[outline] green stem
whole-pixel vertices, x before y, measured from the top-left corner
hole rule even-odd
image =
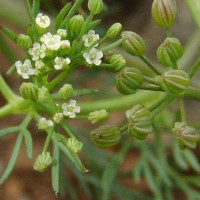
[[[114,48],[115,48],[121,44],[122,44],[122,42],[126,39],[122,38],[120,39],[115,42],[111,44],[106,46],[99,49],[98,50],[103,52],[106,51],[110,50]]]
[[[194,87],[192,86],[188,88],[188,89],[184,94],[185,97],[190,97],[188,98],[194,99],[198,101],[200,101],[200,88]]]
[[[159,75],[162,73],[158,70],[157,69],[148,58],[143,55],[144,56],[139,57],[147,64],[148,67],[149,65],[150,69],[158,75]]]
[[[161,87],[153,86],[144,86],[146,85],[138,87],[138,89],[146,90],[155,91],[163,91]]]
[[[192,78],[195,74],[199,68],[200,66],[200,58],[198,58],[198,59],[194,65],[189,73],[190,78]]]
[[[0,91],[5,98],[8,102],[12,102],[16,97],[16,96],[7,84],[3,78],[1,74],[0,75]]]
[[[66,124],[67,123],[62,122],[60,123],[61,125],[71,138],[72,138],[76,137],[74,135],[70,129]]]
[[[159,107],[158,107],[154,110],[153,111],[151,117],[152,115],[152,119],[155,117],[163,110],[174,100],[174,97],[170,96],[172,97],[167,97],[165,101],[163,99],[163,103],[161,103]]]
[[[154,79],[150,77],[146,76],[143,75],[144,80],[147,82],[151,83],[155,85],[156,85],[160,86],[159,85],[158,81],[157,81]]]
[[[180,109],[181,117],[183,122],[186,122],[186,115],[184,102],[183,97],[179,97],[178,100]]]
[[[53,127],[51,130],[47,131],[48,134],[44,145],[43,152],[46,152],[47,151],[49,146],[54,132]]]
[[[151,106],[150,105],[149,109],[151,112],[156,109],[164,103],[169,97],[170,96],[166,95],[163,97],[157,102]]]

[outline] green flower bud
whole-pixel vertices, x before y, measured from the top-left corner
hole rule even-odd
[[[99,127],[91,132],[91,139],[93,143],[97,146],[101,148],[106,148],[111,147],[119,143],[120,139],[121,139],[121,135],[120,128],[114,125],[103,125]]]
[[[100,13],[103,9],[104,5],[103,6],[103,1],[101,0],[88,0],[88,8],[90,12],[94,15],[96,15]]]
[[[170,70],[172,71],[165,72],[162,76],[161,78],[163,82],[162,86],[164,90],[171,92],[173,94],[179,95],[183,94],[183,93],[190,85],[190,79],[189,74],[181,70]]]
[[[83,146],[83,144],[75,138],[69,138],[67,141],[67,146],[75,153],[77,153],[81,151]]]
[[[125,95],[134,94],[137,89],[137,88],[143,84],[143,78],[142,74],[139,70],[135,68],[127,67],[117,74],[116,79],[116,86],[119,92]]]
[[[177,13],[176,1],[174,0],[154,0],[152,6],[152,16],[155,23],[159,26],[164,28],[168,28],[173,24],[176,17]]]
[[[21,95],[24,99],[28,99],[35,100],[37,99],[37,90],[38,90],[36,86],[32,83],[28,83],[24,82],[25,83],[22,83],[19,89],[19,91]]]
[[[183,53],[183,48],[180,42],[177,38],[166,38],[165,40],[160,46],[157,50],[157,56],[159,60],[163,65],[167,66],[171,66],[175,67],[176,65],[177,60],[182,57]]]
[[[196,147],[198,141],[199,143],[200,139],[200,135],[196,132],[195,128],[188,126],[186,123],[182,122],[176,122],[174,127],[173,130],[175,132],[177,141],[179,145],[180,149],[190,148],[193,149]]]
[[[128,133],[132,136],[140,140],[142,140],[146,138],[148,134],[152,132],[153,130],[153,128],[151,122],[151,114],[149,109],[144,107],[145,106],[140,105],[136,105],[131,109],[126,112],[126,116],[128,120]]]
[[[122,25],[120,23],[116,23],[112,25],[108,30],[106,34],[107,37],[111,39],[116,37],[121,31],[122,29]]]
[[[64,99],[65,100],[70,98],[71,96],[72,98],[73,92],[73,88],[71,84],[64,84],[63,86],[59,91],[59,93],[63,100]]]
[[[71,18],[69,22],[69,30],[73,31],[75,34],[78,34],[82,28],[84,22],[84,18],[83,16],[79,14],[80,15],[76,15]]]
[[[123,45],[123,46],[128,53],[134,56],[138,56],[138,57],[142,56],[145,52],[146,50],[146,46],[144,41],[141,36],[140,37],[137,33],[129,31],[125,31],[120,35],[126,40],[122,43]]]
[[[92,124],[94,124],[101,121],[106,121],[104,120],[108,119],[108,115],[109,115],[107,111],[104,109],[101,110],[92,112],[89,113],[88,120],[90,120]]]
[[[40,172],[44,172],[49,165],[51,165],[53,160],[49,152],[42,152],[42,154],[41,154],[37,157],[33,168],[35,168],[33,169]]]
[[[38,89],[38,91],[37,98],[38,102],[48,102],[49,96],[49,92],[47,88],[43,86],[43,87]]]
[[[20,34],[17,39],[17,43],[20,47],[27,48],[27,49],[31,47],[32,45],[32,41],[30,37],[30,36],[22,34]]]
[[[113,54],[115,55],[112,55],[109,61],[111,65],[112,66],[105,68],[108,69],[110,71],[114,72],[118,72],[122,70],[126,65],[126,61],[122,55],[118,54]]]

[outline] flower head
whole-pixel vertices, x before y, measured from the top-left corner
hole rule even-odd
[[[23,64],[21,61],[17,61],[15,64],[17,71],[17,73],[23,77],[24,79],[28,79],[30,75],[34,75],[35,73],[35,71],[32,67],[31,61],[28,59],[26,59]]]
[[[80,107],[78,106],[76,106],[76,101],[74,100],[70,100],[70,102],[68,103],[63,103],[62,105],[63,113],[64,115],[69,117],[70,118],[75,118],[77,112],[78,114],[80,111]]]
[[[84,45],[87,47],[91,46],[91,45],[99,39],[99,35],[94,33],[96,32],[94,30],[90,30],[88,33],[88,34],[83,35],[82,40],[84,41]],[[96,47],[99,45],[97,44],[94,46]]]
[[[57,32],[57,36],[58,34],[61,38],[65,38],[67,35],[67,31],[64,29],[58,29]]]
[[[28,51],[29,54],[32,55],[32,60],[35,61],[39,60],[40,58],[44,58],[46,54],[45,55],[46,47],[44,44],[40,45],[39,43],[34,43],[33,46],[33,48],[30,48]]]
[[[59,70],[66,66],[68,66],[71,62],[72,61],[68,58],[58,57],[55,58],[55,63],[54,68],[57,70]]]
[[[38,125],[38,129],[43,130],[47,129],[48,128],[53,126],[53,124],[52,120],[48,120],[44,117],[43,117],[41,118],[40,118],[37,125]]]
[[[37,16],[35,21],[36,23],[39,27],[44,29],[50,26],[50,18],[46,15],[41,14],[43,13],[39,13]]]
[[[101,62],[101,57],[102,59],[103,55],[102,51],[98,51],[97,49],[93,48],[88,52],[83,53],[83,57],[84,57],[87,63],[91,64],[100,65],[102,61]]]
[[[61,36],[59,35],[53,35],[49,32],[45,34],[40,38],[40,40],[41,42],[46,45],[47,49],[52,50],[58,50],[60,48],[61,44]]]

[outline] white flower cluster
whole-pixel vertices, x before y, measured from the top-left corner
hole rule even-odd
[[[49,68],[53,67],[57,70],[59,70],[63,69],[68,66],[71,62],[71,61],[68,57],[64,56],[64,57],[59,55],[65,55],[60,53],[62,52],[60,51],[66,50],[70,48],[70,41],[66,39],[67,35],[67,31],[64,29],[57,29],[57,34],[53,34],[49,32],[43,34],[40,38],[39,42],[35,42],[32,47],[28,49],[28,52],[31,58],[26,60],[25,60],[23,64],[21,61],[17,61],[15,64],[17,71],[17,72],[22,78],[27,79],[31,77],[29,76],[36,75],[49,70]],[[35,22],[38,28],[45,29],[50,26],[50,21],[49,17],[40,13],[36,16]],[[46,57],[52,59],[53,59],[53,66],[46,66],[45,61]]]
[[[90,30],[88,33],[88,34],[83,35],[82,40],[84,41],[84,45],[87,47],[91,47],[89,46],[94,45],[92,49],[91,49],[87,52],[83,53],[83,56],[88,64],[92,64],[97,65],[97,66],[101,64],[103,55],[102,51],[97,50],[95,47],[99,46],[98,45],[97,41],[99,40],[99,36],[97,33],[96,35],[94,30]]]

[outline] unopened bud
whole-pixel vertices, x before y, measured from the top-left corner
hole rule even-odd
[[[118,91],[123,94],[126,95],[132,94],[136,92],[137,88],[143,84],[143,78],[142,74],[138,69],[130,67],[127,67],[122,70],[122,71],[117,74],[116,79],[116,86]]]
[[[119,143],[120,139],[121,139],[121,135],[120,128],[114,125],[104,125],[102,126],[101,126],[91,132],[91,139],[93,143],[97,146],[101,148],[106,148],[111,147]]]
[[[157,50],[157,56],[160,62],[165,66],[167,66],[176,67],[176,63],[178,59],[182,57],[183,53],[183,48],[180,42],[177,38],[166,38],[165,40],[160,46]]]
[[[146,50],[146,46],[144,41],[141,36],[140,37],[137,33],[129,31],[125,31],[120,35],[126,40],[122,43],[123,45],[123,46],[127,52],[134,56],[138,56],[138,57],[142,56],[145,52]]]
[[[59,89],[59,93],[63,100],[64,99],[65,100],[70,98],[71,96],[72,98],[73,92],[74,91],[72,85],[70,84],[64,84],[60,90]]]
[[[152,16],[155,23],[159,26],[164,28],[168,28],[173,24],[176,17],[177,13],[176,1],[174,0],[154,0],[152,6]]]
[[[110,66],[108,67],[106,67],[106,69],[112,72],[118,72],[122,70],[126,65],[126,61],[122,55],[118,54],[115,54],[111,56],[109,62],[110,62]]]
[[[126,112],[126,116],[128,120],[128,133],[132,136],[140,140],[141,140],[145,139],[148,135],[150,133],[154,130],[153,129],[151,122],[151,114],[149,109],[144,107],[145,106],[140,105],[136,105],[131,109]]]
[[[94,15],[96,15],[100,13],[103,9],[104,5],[103,6],[103,1],[101,0],[88,0],[88,8],[90,12]]]
[[[82,143],[75,138],[69,138],[67,141],[67,146],[75,153],[77,153],[81,151],[83,146],[83,143]]]
[[[161,77],[163,84],[162,85],[164,90],[171,92],[172,94],[179,95],[183,94],[185,90],[187,90],[190,85],[190,79],[189,74],[181,70],[170,70],[172,71],[165,72]]]
[[[49,127],[53,127],[53,122],[51,120],[47,120],[45,117],[41,117],[43,118],[40,118],[37,125],[39,130],[45,130],[49,128]]]
[[[28,99],[35,100],[37,99],[37,90],[38,90],[36,86],[32,83],[28,83],[24,82],[24,84],[23,82],[19,89],[19,91],[21,95],[24,99]]]
[[[73,33],[78,34],[79,32],[82,28],[84,22],[84,18],[83,16],[79,14],[80,15],[76,15],[71,18],[69,22],[69,28]]]
[[[22,34],[20,34],[17,39],[17,43],[19,46],[27,49],[31,47],[32,45],[32,41],[30,37],[30,36]]]
[[[44,172],[49,165],[51,165],[53,160],[49,152],[41,152],[43,153],[39,155],[36,160],[33,168],[35,168],[33,169],[40,172]]]
[[[107,37],[112,39],[113,38],[117,36],[121,31],[122,29],[122,25],[120,23],[116,23],[112,25],[108,30],[106,34]]]
[[[174,127],[173,130],[175,132],[177,141],[181,149],[189,148],[194,149],[199,141],[200,141],[200,136],[196,131],[196,129],[187,125],[186,123],[182,122],[176,122]]]
[[[101,109],[103,110],[96,111],[89,113],[88,120],[90,120],[92,124],[94,124],[98,122],[105,121],[107,118],[108,120],[108,115],[109,115],[107,111],[105,109]]]
[[[37,95],[38,97],[37,96],[38,102],[48,102],[49,96],[49,92],[47,88],[43,86],[43,87],[38,89],[38,93]]]

